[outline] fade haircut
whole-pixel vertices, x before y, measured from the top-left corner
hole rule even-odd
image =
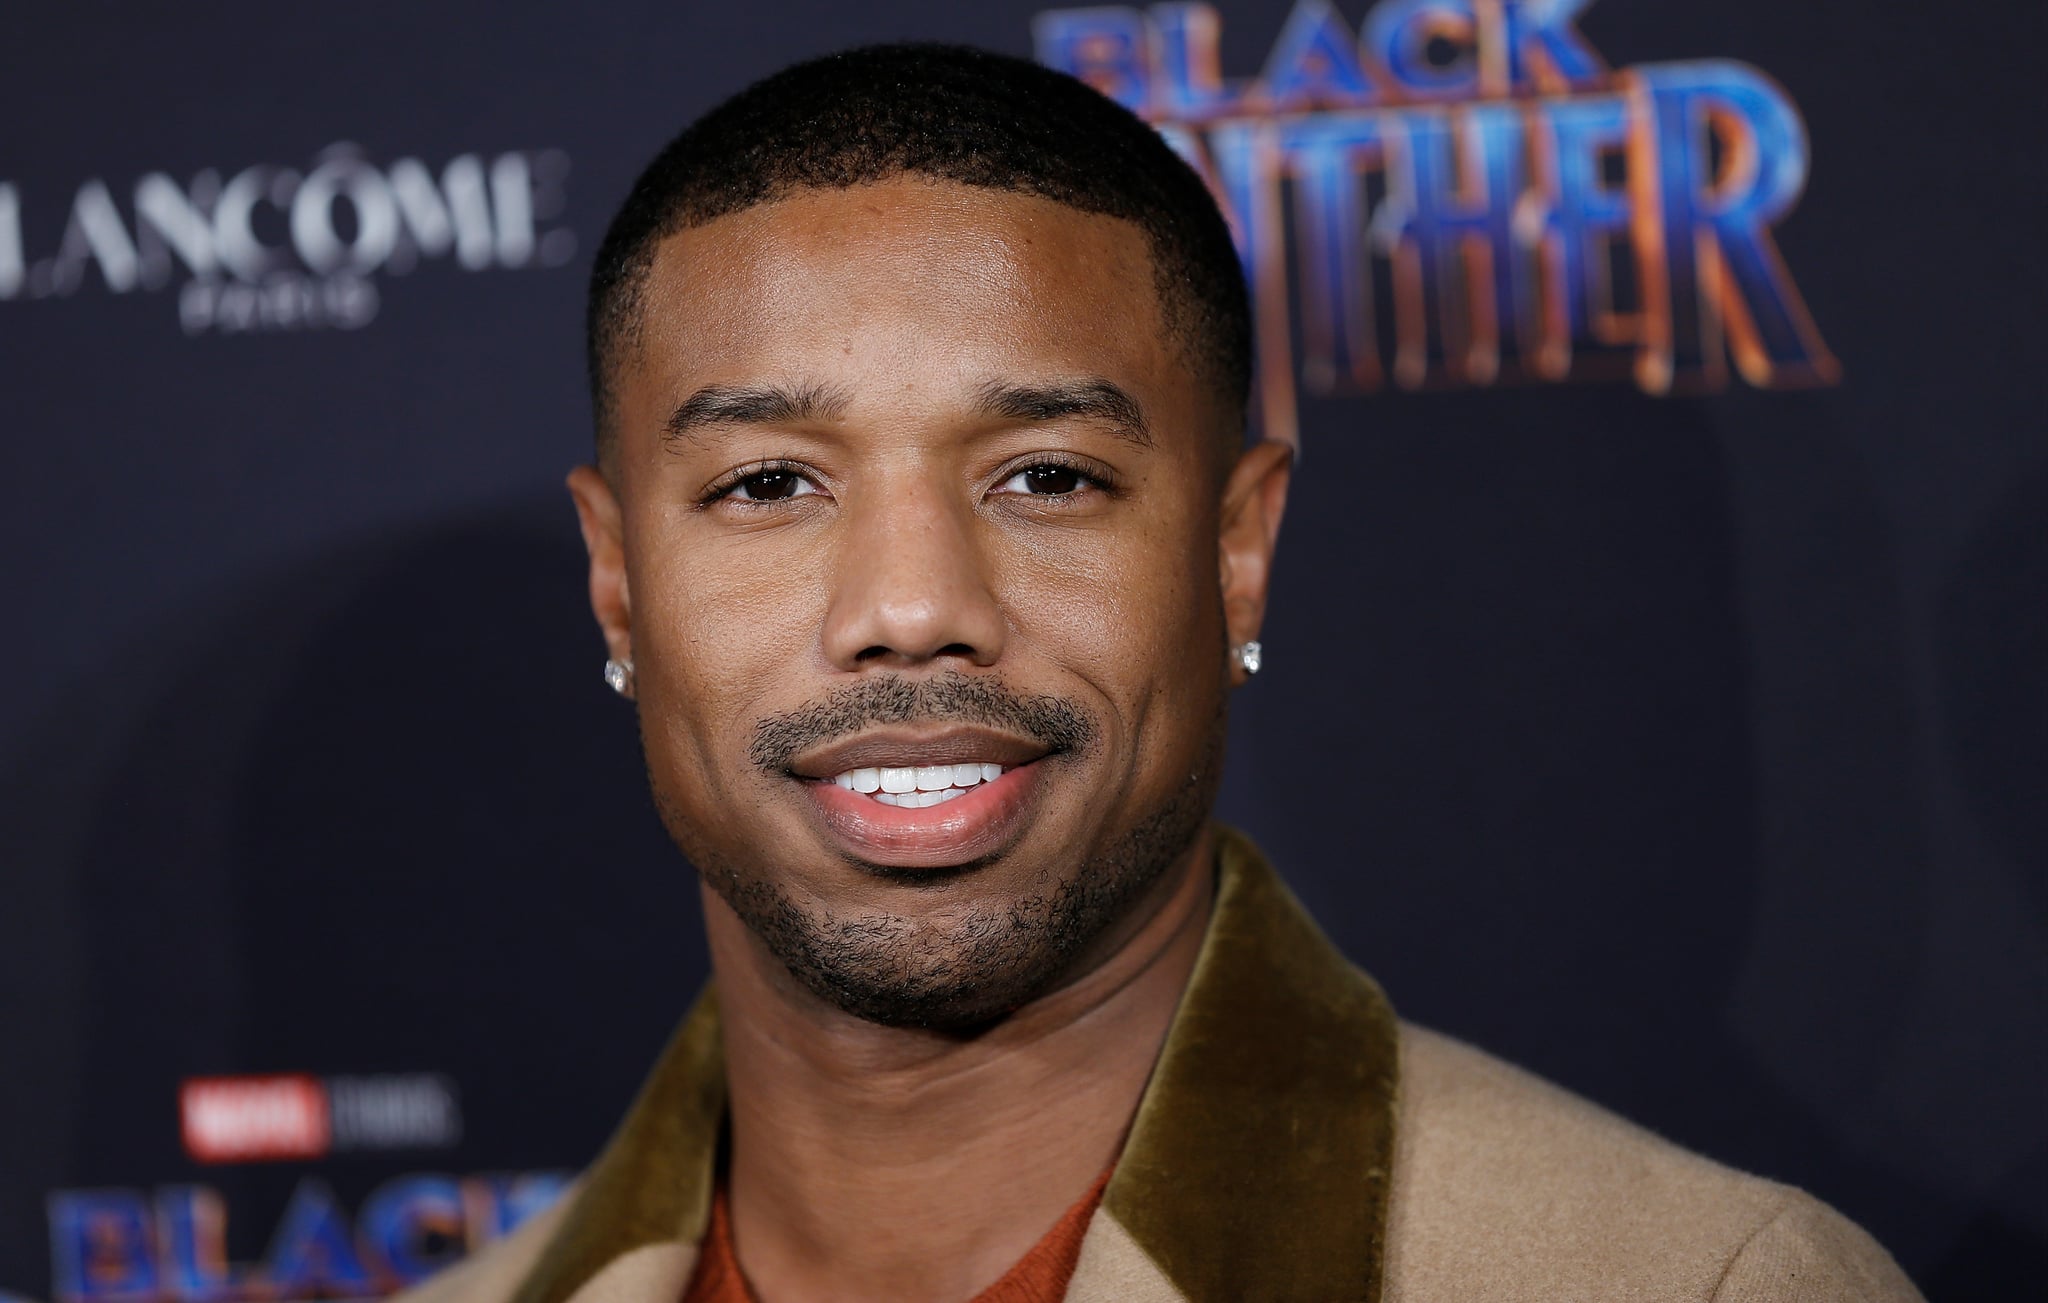
[[[803,62],[756,82],[705,114],[666,146],[642,174],[610,225],[594,261],[587,301],[587,360],[600,463],[608,463],[615,443],[614,371],[639,340],[645,287],[659,243],[669,235],[801,190],[844,188],[910,174],[970,186],[1035,195],[1083,211],[1135,223],[1147,237],[1164,329],[1230,414],[1229,435],[1241,437],[1252,369],[1252,329],[1245,281],[1229,230],[1204,182],[1148,124],[1083,82],[1030,61],[965,47],[915,43],[867,46]]]

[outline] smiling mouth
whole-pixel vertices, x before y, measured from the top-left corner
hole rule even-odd
[[[1058,752],[1039,741],[993,729],[956,725],[940,729],[888,727],[845,739],[799,758],[785,772],[800,783],[822,831],[847,857],[861,864],[896,869],[937,870],[977,863],[1002,854],[1029,826],[1041,801],[1045,762]]]
[[[841,772],[829,780],[841,789],[870,797],[879,804],[900,808],[925,808],[956,799],[984,784],[996,781],[1006,771],[1003,765],[983,761],[915,766],[865,767]]]

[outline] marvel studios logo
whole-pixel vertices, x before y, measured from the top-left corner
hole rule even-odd
[[[449,1148],[461,1137],[461,1115],[454,1082],[435,1073],[321,1078],[299,1073],[191,1078],[181,1084],[179,1095],[183,1145],[195,1163],[216,1164],[317,1159],[336,1152]]]

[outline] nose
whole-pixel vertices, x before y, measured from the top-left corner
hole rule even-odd
[[[825,655],[835,668],[849,671],[873,667],[910,669],[950,660],[963,666],[988,667],[1001,657],[1008,623],[989,582],[972,504],[938,483],[912,481],[855,494],[843,506],[843,524],[823,639]]]

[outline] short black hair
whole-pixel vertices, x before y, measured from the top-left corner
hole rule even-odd
[[[843,188],[910,174],[972,186],[1037,195],[1072,208],[1133,222],[1147,236],[1165,328],[1232,412],[1231,434],[1241,435],[1252,370],[1252,326],[1244,275],[1228,226],[1203,180],[1149,124],[1074,77],[1023,59],[962,46],[905,43],[861,47],[803,62],[754,83],[705,114],[667,145],[641,175],[609,227],[594,261],[587,301],[587,360],[600,460],[608,457],[614,419],[611,377],[622,347],[637,340],[644,286],[659,242],[671,234],[806,188]]]

